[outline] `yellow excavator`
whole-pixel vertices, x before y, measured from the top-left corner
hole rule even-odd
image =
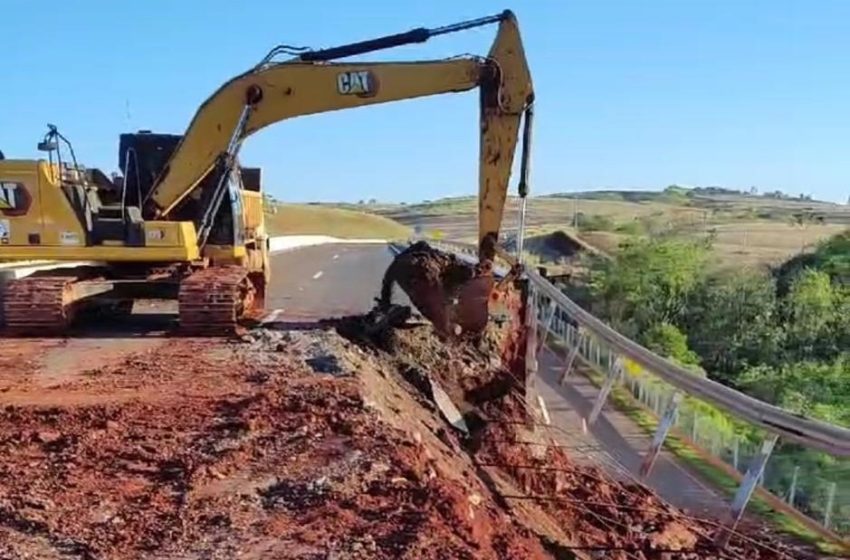
[[[497,15],[432,29],[424,28],[332,48],[314,49],[277,45],[255,67],[225,83],[200,106],[184,135],[155,134],[148,131],[121,135],[119,143],[119,174],[110,175],[79,165],[70,142],[52,125],[38,147],[48,155],[38,160],[0,159],[0,261],[85,261],[82,265],[46,271],[8,282],[2,289],[2,319],[8,331],[64,332],[79,308],[108,303],[121,310],[141,298],[178,299],[180,326],[191,331],[231,329],[254,309],[260,308],[269,278],[268,247],[259,169],[240,167],[238,156],[243,140],[264,127],[292,117],[479,88],[480,97],[479,243],[482,262],[493,261],[521,122],[525,123],[520,195],[526,187],[533,93],[530,75],[515,16],[507,10]],[[496,39],[487,55],[414,62],[336,62],[332,61],[412,43],[422,43],[433,37],[489,24],[499,24]],[[478,292],[475,305],[487,304]]]

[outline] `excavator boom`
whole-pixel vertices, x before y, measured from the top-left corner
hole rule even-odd
[[[498,237],[522,114],[533,102],[532,84],[515,16],[508,10],[498,15],[435,29],[416,29],[409,32],[334,48],[302,52],[286,62],[270,62],[270,55],[257,66],[227,82],[201,105],[184,136],[151,191],[148,202],[149,213],[158,218],[166,218],[222,161],[233,157],[244,139],[266,126],[293,117],[480,88],[481,107],[480,112],[479,237],[482,247],[493,245]],[[435,61],[346,63],[328,61],[409,43],[422,42],[433,36],[496,22],[500,26],[487,57],[466,57]],[[486,250],[486,257],[492,258],[492,251]]]

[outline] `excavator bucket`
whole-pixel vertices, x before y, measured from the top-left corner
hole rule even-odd
[[[487,327],[489,315],[489,306],[495,283],[490,267],[465,262],[454,255],[436,250],[424,242],[417,242],[398,254],[385,273],[380,301],[385,306],[390,304],[393,284],[398,284],[421,314],[433,324],[438,333],[447,337],[473,337],[481,335]]]
[[[432,322],[436,332],[448,340],[468,341],[477,344],[483,343],[501,363],[510,376],[493,385],[479,395],[482,399],[490,398],[509,390],[525,394],[529,386],[529,358],[536,346],[533,323],[534,312],[527,280],[522,279],[522,268],[517,264],[503,277],[495,281],[491,263],[472,264],[433,248],[424,242],[418,242],[397,255],[385,273],[379,304],[370,314],[367,325],[358,327],[358,335],[371,337],[390,326],[398,326],[406,321],[410,314],[410,308],[404,305],[393,304],[391,300],[393,284],[398,284],[423,316]],[[438,403],[440,410],[449,418],[457,414]]]

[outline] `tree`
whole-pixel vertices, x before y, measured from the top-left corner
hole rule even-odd
[[[820,242],[813,252],[799,255],[788,260],[778,267],[774,272],[778,282],[778,292],[781,297],[787,293],[793,280],[806,268],[811,268],[822,271],[828,274],[832,282],[842,286],[850,286],[850,229]]]
[[[752,395],[787,409],[807,416],[819,418],[825,421],[850,426],[850,365],[850,354],[845,353],[828,362],[801,361],[785,364],[775,368],[760,366],[749,369],[740,377],[739,382],[742,388]]]
[[[809,268],[801,271],[791,283],[789,291],[783,301],[783,310],[788,338],[786,348],[794,359],[830,359],[838,353],[840,336],[839,328],[844,319],[838,316],[839,308],[844,306],[844,301],[833,287],[828,273]]]
[[[674,325],[667,323],[657,323],[643,333],[642,342],[647,348],[658,354],[685,366],[699,366],[699,356],[689,348],[686,335]]]
[[[773,365],[777,363],[783,338],[783,333],[779,321],[774,281],[769,275],[750,270],[711,274],[695,289],[684,324],[692,347],[702,360],[702,364],[716,379],[734,384],[737,375],[747,368],[761,364]]]
[[[633,336],[659,323],[677,324],[686,308],[689,295],[697,284],[707,259],[707,247],[701,243],[670,240],[632,240],[625,243],[612,260],[598,260],[591,266],[590,279],[591,292],[597,303],[594,309],[624,333]]]

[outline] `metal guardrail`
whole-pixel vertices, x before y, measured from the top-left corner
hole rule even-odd
[[[709,379],[695,376],[692,372],[654,353],[616,331],[571,300],[555,286],[532,269],[527,269],[525,274],[539,292],[552,301],[590,335],[606,343],[609,347],[683,392],[712,404],[738,418],[795,443],[839,457],[850,457],[850,430],[820,421],[797,415],[752,397]],[[457,253],[474,254],[478,251],[474,245],[441,241],[432,243]]]

